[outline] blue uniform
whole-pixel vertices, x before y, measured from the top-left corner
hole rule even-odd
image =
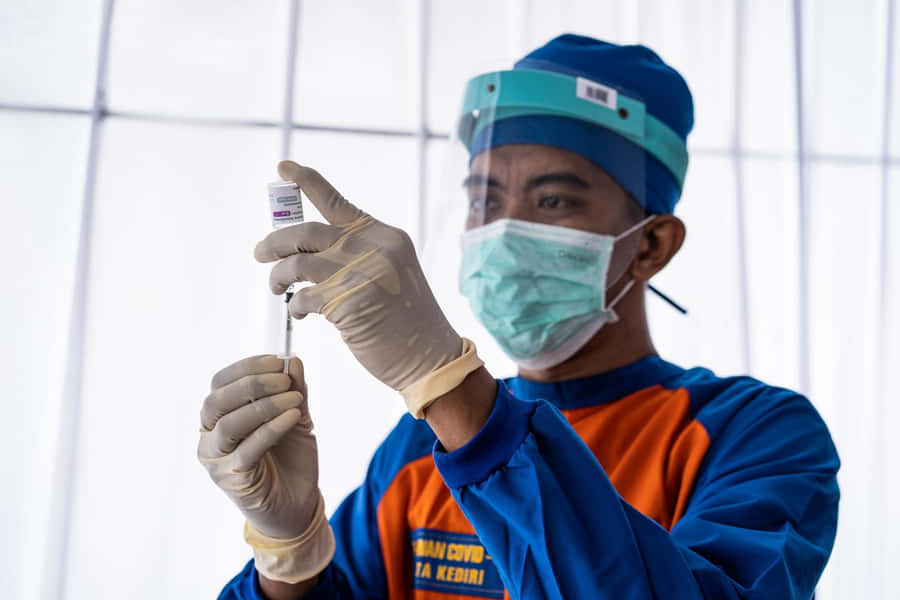
[[[396,598],[456,600],[480,598],[704,599],[809,599],[829,557],[836,531],[839,493],[836,478],[840,462],[825,424],[806,398],[748,377],[721,378],[702,368],[684,370],[655,356],[587,378],[555,383],[538,383],[515,377],[501,382],[493,411],[481,431],[463,449],[444,453],[427,423],[405,415],[373,456],[364,484],[347,497],[330,520],[338,543],[335,557],[309,598]],[[252,559],[222,591],[220,599],[261,599]]]

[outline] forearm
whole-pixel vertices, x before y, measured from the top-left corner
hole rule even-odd
[[[478,434],[464,447],[450,452],[435,451],[434,459],[441,474],[493,561],[511,597],[529,598],[607,597],[635,598],[648,596],[639,554],[634,548],[615,548],[629,538],[617,495],[609,487],[602,469],[579,438],[550,406],[516,400],[504,389],[496,396],[493,412]],[[638,594],[622,594],[621,578],[633,583]],[[541,455],[537,438],[553,439],[552,444],[540,444],[549,455]],[[598,553],[597,540],[602,540],[609,553]],[[535,427],[552,431],[534,431]],[[595,579],[604,580],[602,587]]]
[[[294,600],[302,597],[315,587],[319,577],[318,575],[304,581],[293,584],[268,579],[260,573],[258,573],[258,581],[264,596],[269,600]]]
[[[493,560],[512,598],[589,597],[698,599],[703,598],[809,598],[833,544],[837,513],[836,460],[830,439],[805,399],[764,402],[731,421],[734,427],[728,445],[717,446],[711,468],[697,481],[690,507],[670,532],[623,500],[594,456],[560,412],[547,403],[516,400],[502,384],[491,415],[476,436],[465,446],[451,453],[435,449],[434,460],[446,484]]]
[[[497,392],[497,383],[483,366],[468,375],[460,385],[437,399],[425,409],[425,418],[446,451],[450,452],[463,446],[479,432],[492,412]]]

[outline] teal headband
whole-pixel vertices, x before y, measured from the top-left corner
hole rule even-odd
[[[574,77],[550,71],[522,69],[486,73],[472,79],[467,83],[458,131],[461,140],[468,149],[479,133],[493,122],[512,117],[539,115],[571,118],[595,124],[615,132],[642,148],[662,164],[674,177],[680,189],[683,185],[688,163],[688,155],[685,143],[675,132],[660,120],[647,113],[643,102],[627,96],[613,88],[581,77]]]

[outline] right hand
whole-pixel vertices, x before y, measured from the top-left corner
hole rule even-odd
[[[296,319],[310,313],[320,313],[336,327],[353,355],[377,379],[396,390],[402,391],[460,357],[463,352],[463,341],[450,324],[434,298],[418,260],[413,242],[405,232],[375,219],[349,202],[318,171],[283,160],[278,167],[279,176],[296,184],[329,223],[307,222],[271,232],[254,250],[255,259],[266,264],[277,261],[271,272],[270,287],[274,294],[281,295],[296,281],[309,281],[315,283],[294,293],[288,308]],[[423,407],[410,407],[414,414]]]
[[[214,481],[239,508],[249,523],[262,533],[273,538],[293,538],[305,532],[312,522],[319,497],[317,447],[308,407],[302,362],[295,357],[289,360],[288,373],[284,373],[284,360],[272,355],[259,355],[241,360],[219,371],[212,379],[211,392],[204,401],[201,412],[201,433],[197,456]]]

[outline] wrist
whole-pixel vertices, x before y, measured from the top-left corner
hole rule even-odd
[[[303,596],[313,589],[317,585],[321,575],[320,573],[304,581],[296,583],[288,583],[270,579],[258,571],[257,571],[259,587],[264,597],[268,600],[294,600]]]
[[[466,376],[462,383],[433,401],[425,410],[425,418],[445,450],[451,452],[465,445],[478,433],[487,421],[493,409],[497,391],[497,383],[486,369],[482,366]]]
[[[483,362],[478,356],[474,343],[465,338],[460,338],[461,346],[461,353],[459,357],[424,376],[400,391],[412,415],[418,419],[424,418],[424,412],[427,407],[438,399],[460,386],[469,375],[483,366]]]
[[[268,579],[289,584],[295,584],[307,581],[325,569],[332,560],[335,550],[335,540],[330,526],[325,516],[323,497],[319,494],[317,507],[312,521],[305,532],[298,536],[290,539],[272,538],[257,530],[249,521],[245,522],[244,531],[245,540],[253,549],[255,569]]]

